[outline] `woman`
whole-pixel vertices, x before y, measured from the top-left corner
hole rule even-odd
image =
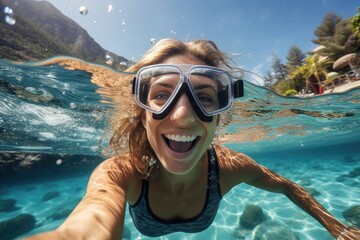
[[[133,91],[136,103],[132,116],[121,120],[110,142],[110,146],[117,152],[122,152],[100,164],[93,173],[90,179],[85,197],[60,227],[55,231],[34,236],[30,239],[119,239],[122,235],[126,202],[129,202],[129,211],[138,230],[147,236],[159,236],[179,231],[186,232],[199,232],[210,226],[217,212],[221,198],[235,186],[244,183],[273,192],[282,193],[317,220],[337,239],[360,239],[360,231],[342,224],[331,215],[310,195],[301,187],[279,175],[260,165],[244,154],[238,153],[217,144],[212,144],[216,129],[221,121],[219,114],[230,108],[234,97],[241,97],[243,88],[241,80],[234,81],[229,73],[232,69],[227,58],[221,53],[213,42],[203,40],[188,42],[182,42],[166,38],[154,45],[142,59],[127,71],[138,72],[133,82]]]

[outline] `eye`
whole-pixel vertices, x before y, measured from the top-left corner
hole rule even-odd
[[[165,92],[161,92],[157,93],[153,94],[155,95],[149,96],[148,103],[151,106],[155,108],[161,107],[161,106],[165,105],[168,100],[170,96],[170,95]]]
[[[169,95],[165,93],[161,93],[157,94],[151,99],[156,100],[167,100],[169,97]]]
[[[202,95],[198,95],[198,99],[199,99],[203,106],[209,106],[214,104],[215,103],[214,98],[210,96],[205,94],[200,94]]]

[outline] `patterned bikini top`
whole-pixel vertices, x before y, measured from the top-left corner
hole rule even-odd
[[[129,205],[129,211],[135,226],[142,234],[152,237],[156,237],[176,232],[180,232],[193,233],[202,231],[209,227],[213,221],[217,213],[220,202],[222,198],[218,181],[218,167],[216,154],[212,145],[208,152],[209,159],[208,176],[208,187],[205,205],[201,213],[194,218],[178,221],[164,221],[156,217],[151,211],[148,200],[149,184],[148,180],[143,180],[142,185],[142,191],[138,200],[134,205]]]

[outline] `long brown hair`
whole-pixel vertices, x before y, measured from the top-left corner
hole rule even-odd
[[[110,141],[110,148],[116,152],[129,151],[133,165],[140,173],[141,177],[148,178],[152,168],[151,159],[156,158],[156,156],[147,138],[147,134],[141,120],[145,111],[133,102],[130,107],[131,114],[124,116],[124,112],[116,111],[114,112],[112,124],[114,132]],[[233,69],[230,64],[231,60],[223,53],[218,49],[214,42],[206,40],[199,40],[184,42],[173,39],[163,39],[153,46],[138,62],[127,69],[126,72],[136,72],[141,68],[145,66],[161,63],[171,56],[187,54],[190,54],[202,61],[207,65],[219,67],[227,69]]]

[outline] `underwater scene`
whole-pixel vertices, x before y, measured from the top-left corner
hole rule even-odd
[[[21,239],[40,233],[54,230],[62,224],[84,196],[90,175],[97,166],[112,155],[108,145],[113,133],[111,122],[114,109],[125,116],[133,116],[131,105],[134,101],[131,84],[136,72],[126,72],[150,47],[166,37],[186,41],[200,39],[212,40],[228,56],[239,71],[233,74],[244,80],[244,96],[235,100],[232,108],[222,116],[213,142],[248,155],[260,164],[302,186],[337,219],[348,226],[360,227],[360,8],[357,0],[310,0],[296,1],[234,0],[224,1],[188,0],[178,1],[156,0],[103,1],[73,0],[0,0],[0,240]],[[151,239],[178,240],[224,239],[229,240],[330,240],[335,239],[320,223],[297,206],[286,195],[273,193],[241,183],[223,196],[217,215],[209,228],[194,234],[178,232],[155,238],[142,235],[134,225],[127,206],[122,239],[141,240]]]
[[[125,101],[128,96],[123,92],[130,89],[130,84],[122,74],[104,66],[92,64],[73,58],[60,57],[29,64],[21,64],[0,60],[1,125],[0,154],[0,228],[2,239],[16,239],[54,229],[61,224],[84,195],[88,179],[93,169],[106,158],[102,152],[106,147],[109,136],[107,128],[108,114],[114,102]],[[307,98],[282,97],[262,87],[245,82],[245,96],[235,102],[234,107],[227,116],[228,121],[217,134],[216,141],[236,150],[247,154],[260,163],[306,188],[334,216],[344,222],[359,224],[358,212],[360,195],[360,88],[354,88],[342,93],[336,93]],[[164,236],[159,239],[265,239],[258,236],[275,231],[289,239],[334,239],[331,235],[315,220],[297,207],[283,195],[268,192],[245,185],[239,185],[225,195],[213,224],[205,231],[195,234],[176,233]],[[151,239],[137,232],[127,212],[123,239]],[[254,209],[262,216],[252,222],[243,219],[245,209]],[[108,84],[120,86],[118,92],[112,87],[109,93]]]

